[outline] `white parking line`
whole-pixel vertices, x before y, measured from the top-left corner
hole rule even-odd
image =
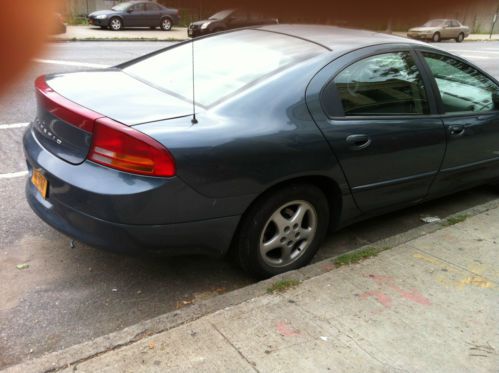
[[[12,124],[0,124],[0,130],[3,129],[8,129],[21,128],[26,127],[31,123],[16,123]]]
[[[34,59],[35,62],[47,64],[65,65],[68,66],[84,67],[93,68],[106,68],[111,67],[108,65],[89,63],[70,61],[53,60],[39,59]]]
[[[21,172],[8,173],[4,174],[0,174],[0,179],[10,179],[14,178],[23,177],[27,175],[28,173],[28,171],[19,171]]]

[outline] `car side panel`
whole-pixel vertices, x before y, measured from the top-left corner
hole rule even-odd
[[[135,128],[153,137],[165,145],[173,154],[177,163],[178,177],[200,193],[211,198],[250,195],[258,195],[272,186],[290,179],[307,176],[324,176],[334,180],[342,191],[349,195],[348,187],[336,160],[323,136],[312,119],[306,105],[304,96],[305,88],[317,68],[316,63],[305,64],[298,68],[284,72],[214,108],[198,113],[198,123],[193,125],[190,118],[183,118],[135,126]]]
[[[408,49],[405,45],[380,45],[355,51],[334,61],[322,70],[311,83],[307,91],[307,102],[315,120],[328,140],[342,167],[357,205],[363,212],[391,210],[396,206],[402,206],[420,202],[424,199],[443,159],[445,148],[445,133],[441,119],[427,115],[415,117],[329,118],[325,113],[321,96],[322,90],[333,76],[345,67],[360,59],[373,55]],[[370,138],[371,145],[362,150],[352,149],[345,139],[352,134],[364,134]],[[432,92],[428,88],[427,93],[431,111],[435,110]],[[338,102],[331,100],[332,105],[342,105]],[[428,83],[423,71],[421,71],[424,80]]]

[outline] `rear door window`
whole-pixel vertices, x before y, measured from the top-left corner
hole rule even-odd
[[[472,112],[484,112],[493,110],[497,110],[497,99],[499,92],[499,87],[487,77],[471,66],[459,60],[446,56],[434,53],[423,52],[423,55],[428,65],[437,84],[445,111],[447,113]]]
[[[426,114],[430,111],[421,74],[409,52],[395,52],[372,56],[359,61],[351,65],[338,74],[334,80],[343,108],[345,116],[385,116]]]
[[[160,10],[159,6],[153,3],[147,3],[149,4],[145,4],[147,12],[148,11],[156,11]]]

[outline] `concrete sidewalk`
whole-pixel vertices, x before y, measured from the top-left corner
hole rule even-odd
[[[80,41],[111,40],[120,40],[169,41],[181,41],[189,39],[187,33],[187,28],[183,27],[175,27],[170,31],[163,31],[158,28],[154,31],[147,28],[135,29],[127,29],[117,32],[109,30],[104,30],[99,27],[91,26],[75,26],[67,25],[67,33],[52,36],[50,40],[57,41]],[[471,34],[465,41],[499,41],[499,34],[493,34],[491,40],[488,34]],[[395,32],[392,34],[405,37],[407,32]]]
[[[183,27],[175,27],[170,31],[162,31],[161,29],[151,30],[147,28],[133,29],[127,29],[120,31],[112,31],[93,26],[74,26],[68,25],[66,34],[52,35],[51,40],[56,41],[84,41],[107,40],[118,40],[157,41],[181,41],[189,39],[187,33],[187,28]]]
[[[183,318],[189,308],[155,321],[156,328],[163,326],[163,331],[154,333],[152,323],[146,328],[128,328],[127,334],[136,336],[126,341],[110,336],[9,368],[6,372],[174,372],[185,371],[218,372],[312,372],[320,371],[359,372],[497,372],[499,367],[499,305],[498,288],[499,208],[496,202],[478,210],[479,214],[459,214],[441,224],[431,224],[421,228],[408,240],[359,263],[338,267],[339,260],[327,260],[257,285],[269,288],[293,286],[281,293],[263,294],[248,298],[248,288],[223,295],[232,306],[206,314],[211,305],[204,303],[204,316],[191,320]],[[238,300],[246,297],[247,301],[237,304]]]

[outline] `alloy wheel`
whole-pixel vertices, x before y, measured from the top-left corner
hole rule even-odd
[[[172,27],[172,23],[170,19],[166,18],[162,20],[162,29],[166,31],[169,31]]]
[[[117,18],[112,18],[110,22],[110,26],[112,30],[117,31],[121,29],[122,28],[122,24],[121,20]]]
[[[307,250],[314,239],[317,229],[318,216],[315,208],[308,201],[298,200],[287,203],[276,210],[270,217],[266,223],[260,238],[260,254],[263,261],[268,265],[272,267],[282,267],[287,266],[299,259]]]

